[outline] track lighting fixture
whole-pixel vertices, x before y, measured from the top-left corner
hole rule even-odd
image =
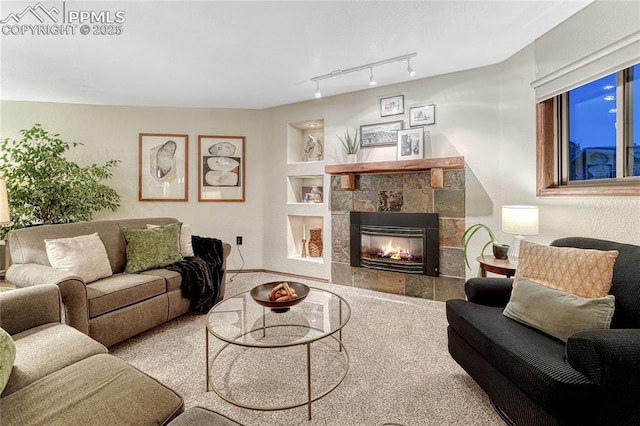
[[[407,57],[407,70],[408,72],[410,77],[413,78],[416,74],[415,70],[411,67],[410,61],[410,57]]]
[[[377,84],[373,74],[373,68],[377,66],[383,65],[394,62],[407,60],[407,70],[410,77],[414,77],[416,74],[415,70],[410,66],[410,58],[417,56],[416,52],[404,55],[384,60],[363,65],[346,69],[341,69],[335,70],[329,73],[311,78],[310,81],[315,82],[316,84],[315,98],[319,98],[322,96],[320,91],[319,84],[320,80],[324,80],[341,75],[363,70],[370,69],[370,74],[369,85],[373,86]]]

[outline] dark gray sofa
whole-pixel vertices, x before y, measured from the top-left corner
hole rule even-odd
[[[505,317],[502,312],[509,300],[513,280],[505,278],[472,278],[465,283],[466,300],[449,300],[446,305],[448,323],[448,345],[450,354],[485,391],[498,411],[508,423],[519,425],[640,425],[640,246],[586,238],[565,238],[554,241],[551,245],[558,246],[620,251],[614,267],[611,294],[615,296],[615,311],[610,330],[583,331],[570,336],[566,344],[539,331]]]

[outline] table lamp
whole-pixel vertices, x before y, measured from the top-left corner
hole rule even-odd
[[[517,265],[520,245],[525,235],[535,235],[539,233],[538,218],[538,206],[513,205],[502,207],[502,231],[505,233],[515,235],[508,251],[508,257],[510,262]]]

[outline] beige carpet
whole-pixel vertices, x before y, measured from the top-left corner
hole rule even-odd
[[[111,352],[174,389],[183,396],[186,408],[198,405],[218,411],[246,425],[373,425],[396,424],[408,426],[419,425],[498,425],[504,424],[493,410],[485,394],[450,357],[447,350],[446,325],[444,303],[387,294],[306,280],[297,280],[313,287],[325,288],[342,296],[351,305],[352,315],[343,332],[343,341],[348,350],[350,366],[345,379],[332,393],[312,404],[313,419],[308,422],[306,407],[280,411],[263,412],[238,408],[224,401],[213,392],[205,392],[205,315],[186,315],[110,348]],[[285,392],[287,398],[305,398],[298,387],[287,393],[281,380],[267,381],[253,370],[252,362],[262,365],[259,357],[272,350],[252,350],[250,356],[243,352],[229,353],[233,374],[219,376],[220,383],[237,384],[236,396],[268,405]],[[292,278],[262,273],[243,273],[227,284],[227,296],[248,290],[261,283]],[[304,371],[304,353],[292,350],[286,356],[301,363],[291,361],[293,375]],[[318,386],[322,387],[325,379],[322,373],[317,374]],[[327,367],[327,377],[335,377],[334,372]],[[314,353],[323,356],[321,344]],[[260,390],[252,393],[251,384]]]

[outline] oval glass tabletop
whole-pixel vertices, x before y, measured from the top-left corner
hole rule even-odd
[[[252,347],[283,347],[300,345],[324,338],[338,331],[348,322],[351,312],[349,305],[343,298],[332,292],[315,288],[311,288],[306,298],[300,303],[283,312],[276,312],[268,307],[261,306],[253,300],[250,292],[245,292],[226,299],[214,306],[207,315],[207,330],[218,339],[236,345]]]

